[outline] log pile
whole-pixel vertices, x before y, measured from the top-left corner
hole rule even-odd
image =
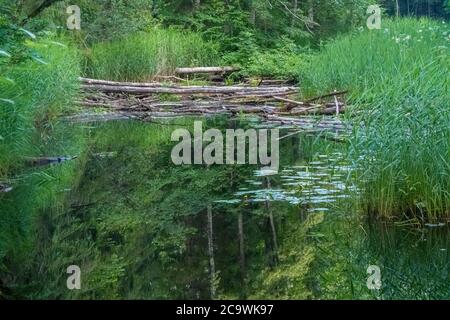
[[[92,79],[80,78],[85,96],[79,104],[87,109],[86,113],[73,117],[68,121],[85,122],[92,122],[125,119],[137,119],[148,121],[185,116],[213,116],[222,114],[234,116],[240,114],[254,115],[259,117],[269,124],[279,126],[289,126],[300,127],[314,131],[326,130],[336,132],[349,130],[340,120],[330,120],[322,119],[321,121],[307,116],[314,115],[333,115],[345,112],[345,105],[339,97],[346,92],[335,92],[305,102],[294,100],[299,93],[298,87],[290,86],[281,83],[256,86],[243,85],[229,86],[215,86],[211,85],[199,86],[181,85],[176,83],[158,82],[143,83],[127,82],[120,82]],[[99,108],[109,111],[103,114],[88,111],[93,108]],[[333,98],[333,101],[325,102],[325,98]]]
[[[176,114],[191,113],[197,114],[238,113],[293,115],[303,115],[320,114],[327,115],[345,111],[345,106],[341,101],[337,101],[319,104],[311,102],[302,102],[294,100],[292,96],[298,95],[299,91],[297,87],[289,86],[185,86],[155,82],[147,83],[118,82],[81,78],[82,88],[86,93],[85,99],[79,103],[86,107],[99,107],[111,109],[117,111],[144,112],[172,112]],[[174,97],[175,102],[161,101],[161,95],[169,95]]]

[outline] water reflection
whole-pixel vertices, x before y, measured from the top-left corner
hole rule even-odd
[[[218,200],[215,202],[220,203],[236,204],[242,202],[263,202],[267,201],[276,202],[286,202],[292,205],[302,205],[307,206],[309,212],[327,211],[330,210],[330,203],[334,203],[340,199],[345,199],[350,197],[352,193],[357,192],[357,187],[349,183],[347,178],[353,168],[346,163],[344,154],[340,152],[334,152],[328,155],[326,154],[318,154],[314,156],[317,160],[308,162],[303,159],[296,159],[293,163],[282,166],[278,174],[268,176],[260,170],[253,171],[253,179],[248,179],[240,186],[239,191],[234,194],[235,198]],[[270,189],[263,181],[268,178],[276,183]],[[295,148],[301,148],[298,144]]]

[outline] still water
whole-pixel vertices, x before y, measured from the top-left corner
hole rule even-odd
[[[42,225],[50,225],[25,263],[42,266],[39,274],[28,272],[26,281],[17,280],[17,289],[22,296],[34,298],[199,299],[221,298],[234,299],[450,299],[450,273],[449,262],[450,234],[447,226],[416,227],[370,220],[358,207],[359,186],[352,175],[355,168],[346,159],[346,144],[325,140],[315,135],[298,133],[280,141],[280,168],[277,175],[269,175],[256,165],[190,166],[174,166],[170,159],[170,153],[175,143],[170,141],[170,134],[176,127],[128,122],[102,124],[92,129],[89,152],[77,163],[78,181],[69,191],[67,202],[57,214],[42,219]],[[81,290],[69,292],[65,287],[65,275],[59,273],[71,264],[79,265],[82,271],[83,286]],[[212,121],[211,127],[226,127],[226,123]],[[283,130],[280,136],[291,133]],[[380,271],[374,275],[373,267]]]

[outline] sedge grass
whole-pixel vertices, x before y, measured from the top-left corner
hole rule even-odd
[[[361,200],[366,211],[382,218],[405,219],[415,218],[425,221],[445,220],[450,218],[450,53],[449,26],[447,22],[424,19],[418,20],[410,18],[384,22],[381,30],[360,30],[351,35],[343,36],[325,46],[320,53],[311,58],[310,64],[301,73],[304,95],[313,95],[339,89],[350,89],[349,102],[353,107],[351,114],[357,124],[351,146],[350,156],[358,168],[356,178],[362,189]]]
[[[149,32],[141,32],[120,40],[95,44],[86,55],[87,61],[86,75],[95,78],[122,81],[143,81],[151,79],[154,75],[172,75],[177,67],[204,66],[209,66],[218,61],[217,46],[209,42],[205,42],[198,34],[170,29],[155,29]]]

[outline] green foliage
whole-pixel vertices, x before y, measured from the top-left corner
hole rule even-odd
[[[325,0],[309,2],[305,1],[262,1],[236,0],[228,1],[212,0],[200,1],[198,7],[192,6],[192,1],[181,0],[169,1],[154,1],[155,15],[164,25],[178,25],[189,28],[201,33],[208,39],[212,39],[221,45],[221,52],[233,52],[250,49],[248,44],[264,48],[274,48],[282,38],[288,38],[298,43],[305,44],[315,37],[320,36],[327,37],[350,29],[364,17],[368,4],[373,2],[366,0],[357,0],[350,2],[334,2],[332,6]],[[317,24],[312,27],[310,12],[313,12],[313,19]]]
[[[151,1],[143,0],[80,0],[75,3],[69,0],[59,1],[42,12],[42,14],[27,23],[32,30],[46,30],[62,32],[64,35],[72,37],[82,45],[88,45],[99,42],[108,40],[124,38],[133,33],[148,30],[151,26],[155,24],[152,16]],[[72,31],[66,29],[66,22],[69,15],[66,12],[66,8],[75,4],[80,7],[81,13],[81,31]]]
[[[147,80],[156,75],[172,75],[177,67],[200,66],[206,66],[217,63],[218,58],[216,48],[212,43],[203,41],[199,35],[193,33],[177,31],[172,29],[155,29],[149,32],[132,35],[125,39],[113,42],[108,42],[95,44],[87,55],[88,63],[87,75],[96,78],[115,80]]]
[[[254,76],[272,78],[276,78],[297,81],[298,79],[298,70],[302,70],[306,60],[306,54],[293,44],[289,42],[282,46],[282,47],[266,51],[258,51],[251,55],[247,64],[243,72],[245,76]]]
[[[352,158],[361,168],[358,178],[363,188],[362,199],[367,210],[385,217],[401,218],[402,214],[411,215],[417,218],[431,220],[448,218],[450,211],[449,159],[450,141],[448,126],[450,122],[449,93],[449,29],[447,23],[427,20],[402,19],[394,21],[384,21],[384,28],[380,30],[357,32],[353,35],[344,36],[326,45],[320,53],[312,58],[309,66],[301,72],[301,81],[304,85],[305,95],[329,92],[335,89],[350,89],[350,101],[355,107],[355,114],[360,115],[362,126],[357,126],[352,146]]]

